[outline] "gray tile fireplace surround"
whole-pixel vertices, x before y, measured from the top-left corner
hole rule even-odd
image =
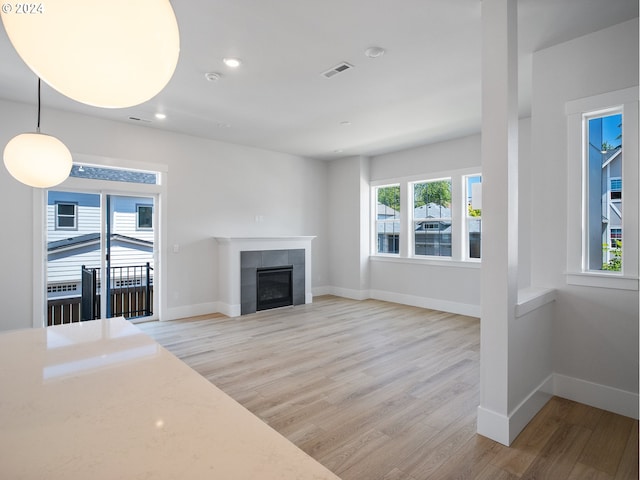
[[[255,313],[257,308],[257,269],[262,268],[286,266],[292,266],[292,287],[293,305],[305,304],[305,249],[290,249],[288,250],[274,250],[240,251],[241,279],[241,315]]]

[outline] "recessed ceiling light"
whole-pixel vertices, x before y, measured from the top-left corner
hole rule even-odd
[[[162,120],[166,118],[166,114],[162,113],[156,113],[155,116],[156,119]]]
[[[219,80],[222,76],[221,74],[214,72],[207,72],[206,74],[205,72],[205,77],[208,81],[213,82],[215,82]]]
[[[242,63],[240,59],[236,58],[228,57],[230,58],[224,58],[223,61],[228,67],[235,68],[239,67]]]
[[[385,54],[385,50],[381,47],[373,46],[375,47],[370,47],[366,49],[364,53],[366,57],[373,58],[377,58]]]
[[[352,125],[352,122],[348,121],[341,121],[340,124],[342,126],[348,126]]]

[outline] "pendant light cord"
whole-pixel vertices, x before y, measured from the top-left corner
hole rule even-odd
[[[40,133],[40,124],[41,104],[41,80],[39,76],[38,79],[38,97],[37,118],[37,133]]]

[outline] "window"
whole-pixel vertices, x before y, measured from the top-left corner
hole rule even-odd
[[[622,179],[620,178],[612,178],[610,184],[610,199],[613,200],[621,200],[622,198]]]
[[[398,254],[400,245],[400,185],[390,185],[375,188],[376,208],[376,231],[377,245],[376,252],[379,254]]]
[[[467,253],[469,259],[481,259],[481,242],[482,220],[481,216],[482,200],[482,179],[481,175],[471,175],[465,177],[466,197],[466,211]]]
[[[638,178],[638,87],[624,89],[570,101],[566,103],[567,125],[568,178],[567,183],[567,283],[573,285],[631,290],[638,290],[638,183],[631,180]]]
[[[451,203],[452,190],[451,185],[451,178],[432,181],[413,183],[413,225],[414,255],[422,255],[448,257],[452,257],[452,236]]]
[[[56,230],[77,230],[77,204],[73,203],[56,203],[56,224],[55,226]]]
[[[622,267],[620,251],[622,247],[622,164],[623,160],[622,131],[623,118],[621,111],[612,111],[605,114],[585,114],[586,132],[588,145],[586,159],[587,183],[586,187],[588,271],[621,271]],[[617,236],[615,242],[611,242],[614,230]]]
[[[467,268],[479,268],[481,252],[480,241],[481,219],[478,205],[472,213],[469,209],[469,201],[479,202],[481,198],[481,175],[476,167],[397,178],[374,180],[371,185],[371,257],[380,262],[412,262],[442,266],[446,265]]]
[[[152,206],[148,205],[137,205],[137,229],[153,229],[153,210]]]

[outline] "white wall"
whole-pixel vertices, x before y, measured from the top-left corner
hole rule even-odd
[[[362,211],[362,197],[363,193],[368,197],[368,191],[369,159],[361,157],[351,157],[333,161],[329,163],[328,215],[329,219],[329,288],[324,292],[359,299],[368,298],[368,251],[363,251],[362,240],[362,217],[366,217],[368,213]]]
[[[216,235],[316,235],[313,245],[313,286],[322,286],[328,283],[328,242],[326,236],[328,165],[324,162],[204,139],[160,130],[47,109],[43,114],[43,132],[57,136],[75,153],[168,165],[168,206],[167,243],[164,247],[169,253],[174,244],[180,244],[180,252],[167,254],[168,316],[212,311],[217,300],[216,244],[212,237]],[[6,207],[0,256],[3,273],[0,277],[0,302],[3,306],[0,330],[31,327],[32,321],[33,201],[32,189],[15,181],[4,168],[0,168],[0,197]],[[34,107],[0,100],[0,145],[5,145],[14,135],[34,129]],[[257,214],[265,219],[260,224],[254,220]]]
[[[584,403],[595,404],[594,398],[602,394],[615,404],[618,398],[629,398],[628,392],[638,397],[638,292],[567,285],[565,275],[566,259],[567,179],[578,172],[567,172],[567,121],[564,104],[568,101],[638,85],[638,23],[637,19],[534,53],[533,76],[531,189],[533,194],[531,252],[531,284],[557,289],[553,334],[554,370],[560,379],[569,379],[585,388],[576,389],[560,385],[555,390]],[[626,180],[624,189],[638,188],[637,179]],[[615,405],[600,404],[602,408],[614,409]]]

